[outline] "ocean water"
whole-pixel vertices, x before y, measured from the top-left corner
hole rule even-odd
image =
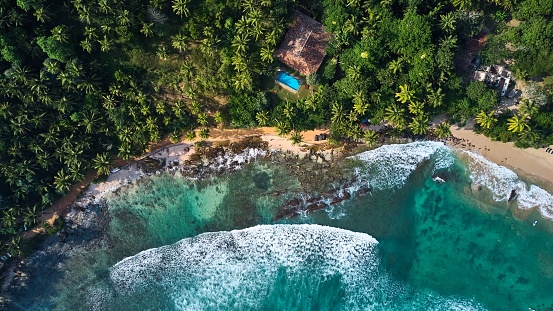
[[[20,301],[12,296],[14,309],[103,310],[553,310],[553,196],[538,186],[530,184],[512,172],[470,152],[456,151],[437,143],[421,142],[403,145],[389,145],[357,155],[343,171],[349,181],[331,185],[351,194],[351,199],[293,218],[275,219],[282,207],[295,198],[315,195],[288,166],[260,160],[238,171],[202,181],[193,181],[177,175],[160,175],[145,180],[113,196],[109,204],[110,220],[104,244],[95,251],[69,258],[64,264],[65,275],[52,286],[56,289],[50,298]],[[518,193],[516,199],[507,203],[513,189]]]

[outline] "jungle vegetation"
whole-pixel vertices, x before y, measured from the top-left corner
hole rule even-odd
[[[551,104],[553,49],[552,0],[369,0],[56,0],[0,0],[0,233],[2,253],[19,254],[17,232],[35,224],[39,213],[92,169],[106,175],[114,158],[126,159],[144,153],[148,146],[168,135],[171,140],[194,139],[196,127],[201,138],[209,137],[209,127],[275,126],[281,134],[293,133],[294,142],[302,141],[300,131],[322,125],[330,125],[333,140],[362,140],[374,145],[379,133],[361,130],[360,121],[380,124],[383,120],[393,127],[392,134],[426,135],[432,132],[441,138],[450,134],[447,122],[430,129],[429,122],[434,115],[447,114],[453,122],[462,122],[475,115],[480,130],[495,139],[514,140],[521,146],[537,146],[553,143],[553,110]],[[318,73],[304,78],[309,86],[309,95],[299,98],[277,96],[272,83],[276,67],[283,67],[272,56],[296,8],[322,22],[333,35],[326,51],[327,56]],[[464,81],[454,70],[455,60],[469,38],[479,33],[485,24],[490,30],[489,43],[482,55],[487,62],[511,62],[518,78],[536,81],[533,94],[516,114],[495,112],[499,99],[497,93],[478,82]]]

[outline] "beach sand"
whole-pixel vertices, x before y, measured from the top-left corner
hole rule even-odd
[[[553,191],[553,154],[545,153],[545,148],[539,149],[518,149],[511,143],[495,142],[488,138],[472,131],[472,125],[470,121],[466,127],[451,126],[451,131],[453,136],[462,142],[452,144],[448,142],[451,146],[468,150],[478,153],[496,163],[509,168],[533,182],[542,185],[549,191]],[[167,168],[173,164],[182,165],[194,151],[194,142],[183,139],[180,143],[172,144],[167,139],[152,147],[150,152],[145,155],[130,161],[115,161],[122,168],[119,172],[110,174],[105,182],[97,184],[91,182],[98,175],[92,171],[87,173],[84,180],[71,188],[68,194],[56,201],[53,206],[45,210],[39,219],[40,222],[46,221],[53,223],[75,200],[80,193],[88,187],[88,192],[95,200],[99,200],[116,190],[141,178],[144,174],[137,166],[138,161],[148,156],[158,159],[165,158]],[[258,136],[268,143],[270,151],[287,151],[297,154],[301,157],[308,155],[309,151],[306,147],[317,144],[324,144],[328,141],[313,141],[316,134],[329,133],[328,129],[318,129],[301,133],[303,138],[301,144],[293,145],[288,136],[284,137],[277,135],[275,129],[270,127],[248,129],[210,129],[210,136],[206,141],[212,142],[229,140],[236,141],[249,136]],[[42,230],[38,227],[25,233],[24,238],[30,238]],[[334,150],[324,150],[324,154],[329,156]]]
[[[465,127],[452,126],[451,131],[453,136],[463,141],[452,146],[475,152],[483,156],[499,165],[507,167],[518,174],[527,178],[533,183],[537,183],[544,187],[549,191],[553,191],[553,154],[546,153],[546,148],[535,149],[531,148],[525,149],[516,148],[512,142],[504,143],[497,141],[493,141],[489,138],[474,132],[470,123]]]

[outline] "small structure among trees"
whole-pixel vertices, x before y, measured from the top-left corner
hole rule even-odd
[[[280,46],[275,52],[275,57],[288,66],[306,76],[317,72],[325,56],[325,50],[329,40],[330,36],[325,30],[324,26],[320,23],[300,12],[295,11],[293,21],[289,27],[286,35]]]

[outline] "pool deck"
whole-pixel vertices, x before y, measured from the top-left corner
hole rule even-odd
[[[301,79],[291,74],[285,70],[278,68],[280,69],[277,69],[275,80],[275,83],[279,85],[285,89],[293,93],[296,93],[301,89],[302,85],[303,84]],[[297,90],[278,80],[278,78],[281,73],[283,73],[297,80],[299,84],[299,86]]]
[[[289,91],[295,93],[297,93],[301,87],[301,84],[300,87],[299,86],[298,90],[296,90],[281,82],[276,79],[275,78],[275,83],[276,83],[280,86]]]

